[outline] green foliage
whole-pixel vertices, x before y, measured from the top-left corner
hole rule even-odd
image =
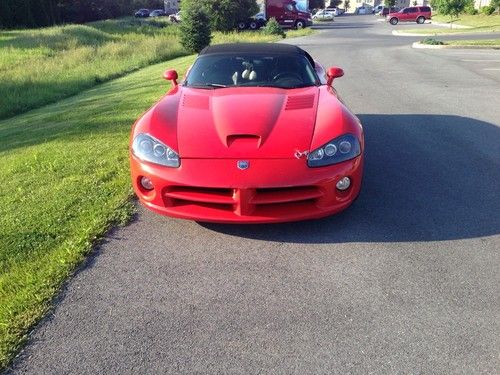
[[[500,0],[491,0],[490,7],[492,7],[498,11],[496,12],[499,12],[500,14]]]
[[[324,8],[325,6],[325,0],[310,0],[309,3],[309,9],[315,9]]]
[[[197,6],[193,3],[190,3],[183,7],[183,19],[180,28],[181,32],[180,36],[180,40],[183,47],[190,52],[197,53],[210,44],[211,40],[211,31],[210,20],[208,15],[204,8]]]
[[[459,14],[464,12],[465,9],[470,5],[472,0],[435,0],[431,2],[432,7],[436,9],[441,15],[449,16],[451,20],[458,18]]]
[[[385,6],[391,8],[389,7],[394,7],[396,3],[396,0],[384,0],[384,4]]]
[[[420,43],[430,45],[444,45],[445,43],[432,37],[427,37],[420,42]]]
[[[255,0],[182,0],[182,8],[191,7],[203,8],[210,16],[211,26],[214,31],[228,32],[236,29],[237,21],[246,20],[257,13],[259,10]]]
[[[492,15],[494,13],[495,9],[495,7],[491,5],[486,5],[488,6],[483,6],[481,9],[481,13],[485,14],[486,15]]]
[[[464,10],[464,13],[470,15],[477,15],[479,13],[478,11],[473,5],[471,6],[468,5]]]
[[[80,23],[109,18],[114,18],[126,15],[131,15],[134,10],[141,7],[152,8],[163,8],[163,0],[102,0],[98,1],[92,0],[0,0],[0,28],[10,28],[19,26],[26,27],[38,27],[64,23]]]
[[[265,27],[262,29],[264,34],[271,35],[278,35],[284,38],[287,36],[275,18],[271,18],[267,23]]]

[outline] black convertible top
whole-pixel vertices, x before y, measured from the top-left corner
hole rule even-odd
[[[289,54],[299,54],[305,56],[310,62],[313,67],[315,65],[312,57],[305,51],[297,46],[283,43],[233,43],[229,44],[222,44],[212,45],[205,48],[198,55],[224,54],[227,53],[254,53],[258,54],[260,53],[264,54],[268,53]]]

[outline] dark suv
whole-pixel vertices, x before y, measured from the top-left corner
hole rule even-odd
[[[419,24],[423,24],[427,20],[431,20],[431,8],[427,6],[417,6],[415,7],[408,7],[404,8],[398,12],[393,13],[389,13],[386,17],[387,21],[389,21],[392,25],[396,25],[399,22],[416,22]]]

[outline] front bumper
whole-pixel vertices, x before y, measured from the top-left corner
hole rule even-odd
[[[206,222],[235,223],[269,223],[295,221],[318,218],[337,213],[347,208],[359,194],[362,178],[363,156],[331,166],[315,168],[308,168],[304,159],[249,159],[249,169],[243,170],[237,169],[237,159],[182,159],[180,168],[169,168],[141,161],[131,154],[131,170],[133,187],[141,203],[152,211],[169,216]],[[336,183],[345,176],[350,177],[352,183],[348,191],[340,192],[335,187]],[[140,180],[144,175],[152,181],[155,188],[149,191],[140,186]]]

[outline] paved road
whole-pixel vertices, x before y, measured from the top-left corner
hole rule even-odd
[[[295,40],[324,64],[343,66],[347,75],[334,83],[365,125],[367,149],[364,188],[358,201],[345,213],[323,220],[285,225],[249,226],[208,225],[159,217],[140,208],[136,220],[125,228],[114,231],[68,284],[52,312],[31,335],[27,346],[9,374],[179,373],[416,374],[499,374],[500,323],[500,214],[500,71],[484,69],[500,67],[500,51],[435,51],[410,49],[411,38],[391,36],[391,27],[368,16],[339,18],[317,35]]]

